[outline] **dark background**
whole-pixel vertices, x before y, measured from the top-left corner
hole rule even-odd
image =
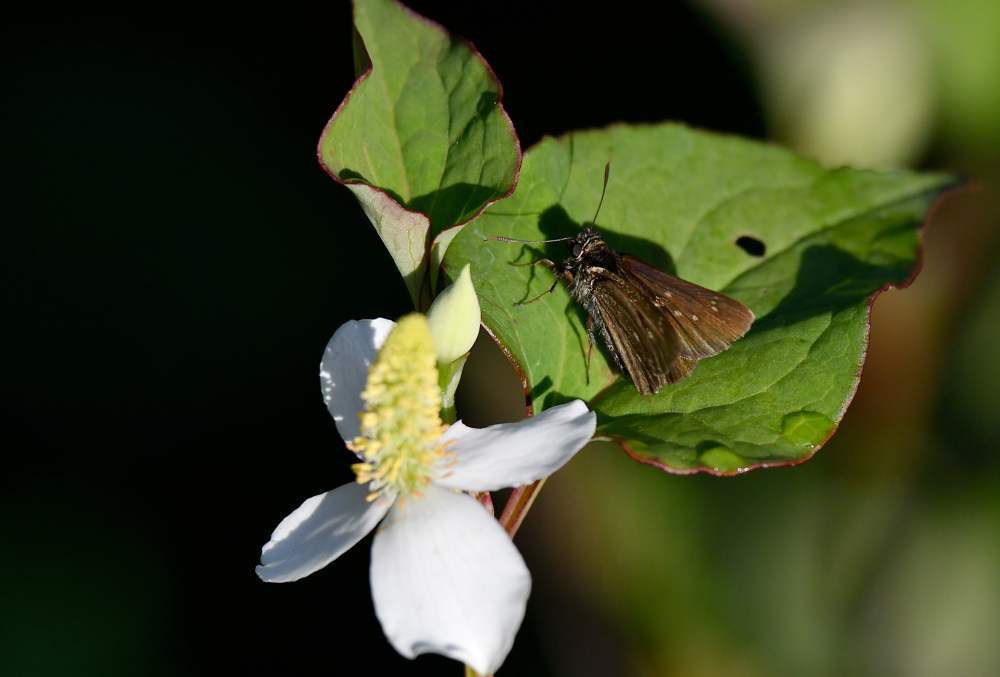
[[[4,675],[353,674],[355,664],[372,674],[460,674],[460,666],[432,656],[409,663],[390,650],[373,615],[368,584],[368,539],[319,574],[290,585],[264,585],[253,572],[261,547],[278,521],[305,498],[352,479],[341,445],[319,395],[316,363],[332,331],[349,318],[398,316],[408,310],[408,296],[387,254],[348,191],[329,180],[314,159],[319,132],[353,81],[348,3],[327,3],[322,10],[273,6],[264,11],[160,6],[109,14],[41,7],[6,16],[0,42],[3,179],[3,470],[0,479],[0,668]],[[765,139],[769,134],[750,57],[710,14],[686,3],[655,12],[631,6],[626,17],[609,8],[520,2],[496,6],[414,2],[410,6],[473,41],[504,83],[506,107],[526,149],[546,135],[621,121],[683,120],[697,126]],[[527,618],[504,674],[625,674],[628,664],[639,674],[668,674],[583,589],[549,584],[562,575],[546,550],[547,528],[577,529],[570,516],[561,528],[544,512],[522,542],[537,582]],[[784,470],[780,480],[734,480],[760,495],[794,484],[794,471]],[[710,498],[720,480],[656,478],[666,492],[682,481]],[[932,141],[923,152],[921,163],[949,163],[946,142]],[[833,448],[817,456],[811,487],[821,487],[832,460]],[[589,667],[568,663],[559,643],[594,657]],[[567,484],[550,505],[585,499]],[[979,442],[981,469],[996,472],[992,454]]]

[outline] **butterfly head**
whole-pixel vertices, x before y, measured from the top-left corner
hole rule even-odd
[[[598,233],[592,224],[585,224],[581,230],[572,240],[572,258],[578,260],[586,258],[595,252],[606,247],[604,240]]]
[[[616,254],[609,248],[604,239],[591,224],[585,224],[583,229],[572,238],[571,243],[572,248],[569,256],[563,264],[563,268],[573,273],[594,267],[614,267],[614,261]]]

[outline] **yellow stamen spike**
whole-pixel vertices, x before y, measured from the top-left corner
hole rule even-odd
[[[444,444],[438,440],[446,428],[440,418],[441,397],[439,388],[434,344],[426,319],[420,314],[411,314],[401,319],[389,335],[369,371],[366,386],[362,394],[366,409],[359,416],[361,428],[359,437],[347,445],[362,456],[364,462],[354,465],[358,483],[369,483],[369,500],[374,500],[386,490],[401,497],[415,495],[430,482],[440,459],[448,455]]]

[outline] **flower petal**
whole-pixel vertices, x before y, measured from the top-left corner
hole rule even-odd
[[[271,535],[271,540],[262,547],[261,564],[255,571],[261,579],[267,582],[287,582],[297,580],[320,569],[354,545],[373,529],[392,505],[392,500],[385,498],[370,502],[366,500],[368,493],[367,485],[350,483],[328,492],[307,499],[300,507],[284,518]]]
[[[365,387],[368,375],[368,369],[395,323],[386,319],[379,318],[372,320],[349,321],[338,328],[326,346],[320,367],[321,388],[324,400],[344,441],[352,441],[360,433],[358,415],[365,407],[360,395]]]
[[[409,658],[425,653],[438,653],[466,663],[483,675],[495,673],[507,655],[522,620],[530,588],[530,575],[521,557],[505,531],[472,497],[429,485],[421,495],[396,504],[376,534],[372,550],[371,583],[375,609],[386,636],[399,653]]]
[[[506,487],[522,486],[550,475],[561,467],[592,438],[596,425],[596,416],[581,399],[546,410],[537,415],[515,423],[498,424],[482,429],[469,428],[459,421],[451,426],[441,439],[456,441],[450,448],[456,455],[454,463],[447,473],[435,482],[440,486],[471,491],[491,491]]]

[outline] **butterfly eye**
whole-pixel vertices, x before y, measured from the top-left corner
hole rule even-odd
[[[573,257],[579,257],[582,253],[582,246],[579,244],[574,244],[573,249]]]

